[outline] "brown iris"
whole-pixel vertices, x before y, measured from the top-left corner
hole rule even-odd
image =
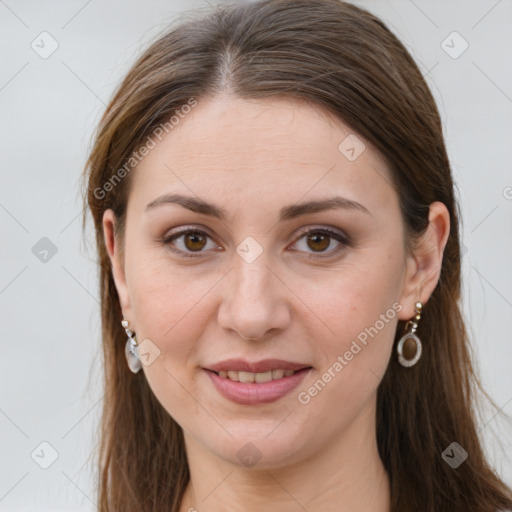
[[[316,233],[314,234],[308,235],[307,239],[308,243],[312,241],[315,245],[316,243],[317,245],[316,249],[315,247],[310,245],[312,249],[321,251],[327,248],[328,248],[330,241],[330,236],[326,234]]]
[[[197,232],[190,232],[185,234],[184,235],[184,243],[187,249],[194,251],[200,251],[205,246],[207,237]]]

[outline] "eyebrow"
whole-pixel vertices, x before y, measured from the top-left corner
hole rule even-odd
[[[330,198],[289,205],[281,208],[279,215],[279,222],[290,220],[307,214],[311,214],[332,209],[344,209],[360,211],[367,214],[372,215],[366,207],[355,201],[339,196],[330,197]],[[147,204],[146,211],[165,204],[178,204],[194,212],[214,217],[225,222],[228,216],[228,211],[219,206],[195,197],[179,194],[164,194]]]

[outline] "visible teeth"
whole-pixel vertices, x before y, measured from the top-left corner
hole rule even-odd
[[[228,371],[227,374],[228,378],[235,381],[239,381],[239,372],[237,371]]]
[[[249,372],[239,371],[238,374],[238,380],[241,382],[245,383],[250,382],[254,382],[255,374]]]
[[[284,370],[280,369],[277,369],[272,371],[272,378],[274,379],[278,379],[283,377],[284,375]]]
[[[228,378],[231,380],[244,383],[263,383],[289,376],[290,376],[296,372],[293,370],[276,369],[271,371],[256,373],[251,372],[230,370],[226,371],[222,370],[217,373],[222,378]]]
[[[268,382],[272,380],[273,376],[272,371],[267,371],[269,372],[260,373],[256,373],[254,379],[255,382],[260,383]]]

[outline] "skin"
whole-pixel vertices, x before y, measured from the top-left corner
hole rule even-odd
[[[425,306],[439,279],[443,253],[449,233],[449,212],[441,202],[430,205],[429,226],[413,255],[404,254],[403,225],[396,191],[391,186],[386,162],[369,143],[356,161],[349,161],[337,148],[352,131],[343,123],[312,104],[290,99],[246,100],[225,95],[200,100],[197,106],[135,168],[127,210],[125,258],[123,262],[113,232],[115,217],[110,209],[103,214],[104,234],[122,310],[140,342],[148,337],[161,353],[143,372],[158,400],[183,429],[192,477],[179,511],[261,511],[271,506],[280,511],[389,511],[389,479],[377,452],[375,415],[377,389],[391,356],[396,357],[393,342],[398,320],[411,320],[417,299]],[[227,400],[216,391],[202,367],[234,356],[253,361],[272,357],[311,365],[313,369],[300,386],[274,403],[255,406],[240,405]],[[366,328],[373,325],[396,302],[403,307],[307,405],[298,402],[298,392],[308,390]],[[333,209],[278,223],[278,212],[283,206],[331,196],[335,193],[363,204],[371,212]],[[145,212],[146,205],[165,192],[177,192],[199,197],[226,208],[229,216],[225,222],[170,203]],[[198,258],[183,258],[158,241],[172,230],[193,226],[209,235],[201,245],[182,237],[174,241],[174,247],[186,252],[203,251]],[[300,227],[330,227],[350,237],[348,247],[330,237],[326,246],[310,241]],[[235,248],[249,235],[262,247],[263,253],[250,264],[240,257]],[[255,445],[262,458],[251,468],[244,465],[236,454],[248,441]],[[308,259],[317,253],[325,259]]]

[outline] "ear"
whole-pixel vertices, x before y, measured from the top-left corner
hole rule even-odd
[[[119,241],[116,239],[114,230],[116,223],[116,218],[112,209],[107,209],[103,215],[103,231],[106,249],[110,258],[113,277],[119,298],[122,312],[125,318],[130,318],[130,302],[123,261],[119,249]]]
[[[407,265],[406,275],[404,279],[400,303],[404,306],[397,316],[402,320],[409,320],[415,315],[414,306],[419,299],[425,306],[438,283],[441,271],[444,250],[447,242],[450,230],[450,215],[445,205],[439,201],[431,203],[429,211],[429,224],[412,256],[406,256]]]

